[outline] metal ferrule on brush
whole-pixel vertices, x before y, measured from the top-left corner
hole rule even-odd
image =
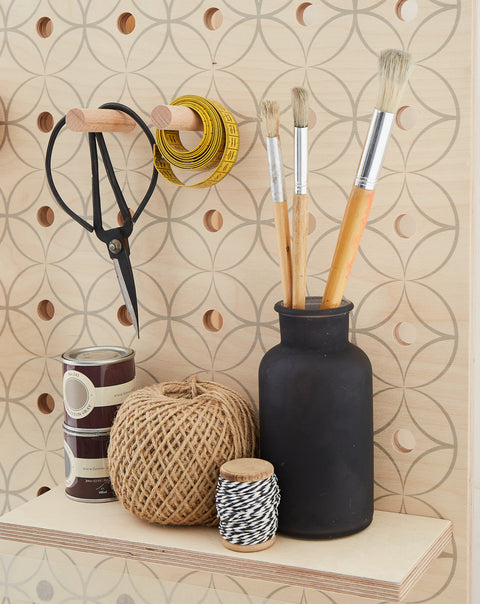
[[[395,113],[390,113],[374,109],[374,111],[355,180],[355,186],[368,190],[374,190],[376,185],[395,118]]]
[[[279,137],[270,137],[266,136],[266,147],[269,166],[271,195],[273,202],[282,202],[285,200],[284,191],[284,180],[279,140]]]
[[[294,127],[294,168],[295,190],[295,194],[307,194],[307,168],[308,146],[308,127]]]

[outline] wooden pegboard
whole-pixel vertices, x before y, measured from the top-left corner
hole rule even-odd
[[[469,541],[469,333],[472,106],[472,2],[443,4],[424,0],[411,22],[398,19],[394,0],[312,0],[312,9],[295,2],[273,0],[217,3],[224,19],[216,30],[204,25],[209,3],[103,0],[59,3],[0,0],[3,25],[1,110],[3,122],[0,155],[2,169],[0,226],[2,257],[0,297],[1,356],[0,459],[0,510],[5,511],[34,496],[39,488],[63,481],[60,353],[74,346],[109,343],[131,345],[136,349],[139,385],[197,374],[232,386],[257,403],[257,367],[263,352],[278,340],[273,304],[281,297],[264,144],[257,119],[262,98],[277,98],[282,110],[282,140],[289,192],[293,189],[290,87],[303,84],[309,89],[315,121],[310,138],[310,182],[309,293],[321,295],[338,230],[376,94],[376,53],[392,45],[410,50],[418,64],[403,102],[417,113],[407,130],[395,129],[365,235],[346,294],[356,304],[352,337],[370,355],[375,374],[377,508],[450,518],[455,522],[455,542],[409,600],[454,604],[466,602]],[[101,245],[56,208],[46,185],[42,163],[51,125],[74,106],[96,106],[115,99],[131,106],[148,120],[152,107],[188,92],[217,99],[231,110],[240,126],[241,145],[238,163],[226,179],[212,190],[180,190],[162,181],[135,229],[131,250],[140,308],[141,340],[116,319],[122,301],[112,267]],[[56,180],[65,197],[88,215],[89,177],[86,136],[65,132],[59,141]],[[144,191],[150,167],[148,150],[136,131],[110,137],[116,168],[125,168],[122,184],[133,200]],[[218,332],[205,329],[203,318],[210,309],[221,313],[224,325]],[[224,225],[216,232],[204,216],[213,210],[221,213]],[[308,601],[350,602],[349,598],[308,593]],[[127,11],[135,17],[135,28],[125,35],[117,27],[128,26]],[[48,393],[56,406],[49,414],[40,411]],[[301,594],[289,591],[289,601],[301,602]]]

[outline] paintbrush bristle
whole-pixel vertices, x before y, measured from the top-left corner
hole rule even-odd
[[[302,87],[296,87],[292,89],[292,105],[294,121],[294,126],[299,128],[308,127],[308,114],[309,110],[308,105],[308,93],[306,89]]]
[[[414,65],[411,57],[409,53],[399,50],[393,49],[389,49],[382,52],[379,59],[379,88],[377,100],[375,107],[379,110],[390,113],[394,113],[398,110],[402,93],[407,82]]]
[[[262,115],[264,123],[264,127],[266,136],[271,138],[278,137],[279,133],[279,114],[280,114],[278,102],[274,101],[266,100],[262,102]]]

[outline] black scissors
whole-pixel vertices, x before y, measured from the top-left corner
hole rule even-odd
[[[63,117],[56,125],[52,133],[47,147],[45,164],[47,180],[54,197],[64,211],[82,226],[90,232],[95,232],[98,238],[106,244],[110,257],[113,261],[122,294],[133,325],[139,338],[138,309],[136,291],[130,257],[130,249],[128,239],[132,232],[133,227],[149,200],[155,188],[158,177],[158,173],[154,166],[149,187],[145,195],[132,216],[129,209],[115,175],[102,132],[88,133],[92,179],[93,224],[89,223],[69,208],[59,194],[53,181],[51,166],[52,153],[55,141],[67,118]],[[100,191],[98,158],[97,145],[100,152],[108,179],[123,220],[123,225],[115,228],[103,229]],[[114,109],[124,112],[136,121],[145,133],[150,143],[150,149],[155,145],[155,139],[146,124],[135,112],[125,105],[111,102],[101,105],[98,109]]]

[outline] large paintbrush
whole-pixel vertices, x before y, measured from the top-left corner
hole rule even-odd
[[[342,222],[322,302],[321,308],[333,308],[340,305],[354,260],[369,214],[379,173],[390,136],[396,113],[398,109],[402,92],[408,80],[413,64],[409,54],[400,50],[390,49],[382,52],[379,61],[379,91],[374,111],[353,187],[350,194]]]
[[[302,87],[292,88],[292,105],[294,121],[294,174],[295,186],[293,202],[292,256],[293,269],[292,308],[305,309],[306,268],[307,262],[308,209],[307,179],[308,167],[308,92]]]
[[[291,250],[288,210],[285,192],[283,169],[279,136],[279,104],[275,101],[265,100],[262,104],[262,115],[264,122],[267,152],[269,167],[271,195],[274,208],[274,215],[283,293],[283,304],[287,307],[292,307],[292,273]]]

